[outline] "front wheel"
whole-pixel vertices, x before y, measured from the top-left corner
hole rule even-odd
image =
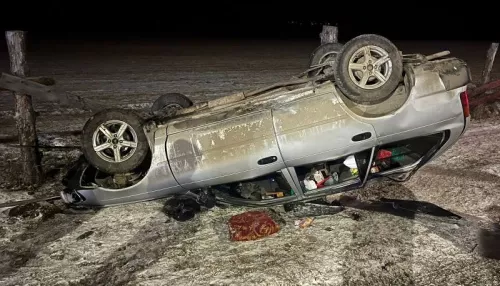
[[[143,130],[143,121],[141,117],[134,112],[129,110],[113,109],[106,109],[95,114],[87,121],[83,129],[82,138],[82,151],[89,163],[99,170],[111,174],[126,173],[132,171],[141,165],[149,153],[149,145]]]

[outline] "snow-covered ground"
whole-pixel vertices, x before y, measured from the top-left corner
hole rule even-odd
[[[179,222],[169,219],[162,211],[164,200],[155,201],[90,211],[69,211],[57,202],[40,205],[48,215],[40,217],[11,217],[5,209],[0,215],[0,285],[7,285],[352,285],[500,285],[500,261],[480,256],[480,231],[472,220],[458,221],[421,215],[410,218],[390,214],[349,208],[339,214],[318,216],[309,228],[296,230],[294,213],[284,212],[281,207],[269,209],[282,228],[275,236],[252,242],[230,242],[226,224],[230,216],[243,212],[244,208],[216,208],[200,213],[194,220]],[[177,41],[173,43],[65,43],[58,45],[39,43],[29,51],[29,61],[32,74],[55,77],[59,91],[97,100],[109,105],[147,107],[161,92],[182,92],[191,97],[195,102],[261,86],[288,78],[301,72],[307,65],[309,55],[318,42],[274,41],[221,41],[217,42]],[[500,129],[497,120],[475,121],[461,140],[441,157],[424,168],[409,181],[402,184],[375,182],[364,189],[350,194],[363,200],[384,197],[427,201],[454,212],[484,219],[494,219],[500,215],[500,152],[498,148]],[[11,187],[20,176],[16,166],[18,148],[0,144],[0,202],[56,194],[60,191],[59,179],[66,165],[79,155],[79,151],[51,150],[44,153],[44,170],[50,170],[49,182],[40,190],[16,190]],[[37,125],[42,141],[61,142],[78,145],[78,136],[54,132],[79,130],[89,115],[78,110],[60,110],[56,105],[35,100],[35,108],[40,114]],[[406,53],[422,52],[427,54],[445,50],[468,61],[475,81],[479,78],[488,43],[407,43],[396,43]],[[12,97],[6,92],[0,95],[0,139],[15,135]],[[8,71],[7,54],[0,54],[0,71]],[[493,79],[500,75],[499,65],[495,65]]]

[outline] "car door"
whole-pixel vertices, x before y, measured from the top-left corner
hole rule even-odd
[[[372,154],[372,150],[377,141],[376,133],[372,125],[355,118],[346,112],[347,108],[336,94],[331,83],[310,91],[309,95],[273,107],[273,120],[278,144],[285,164],[290,170],[291,175],[299,192],[299,197],[314,197],[330,193],[338,192],[360,186],[364,183]]]
[[[388,177],[397,181],[403,181],[408,179],[412,173],[434,154],[442,145],[446,141],[447,133],[443,131],[425,135],[389,142],[379,143],[375,148],[373,161],[368,174],[368,180],[377,177]]]
[[[376,134],[372,125],[361,121],[353,117],[345,111],[345,107],[333,90],[333,85],[327,85],[313,91],[307,96],[281,104],[273,108],[273,121],[278,144],[284,163],[288,168],[312,163],[332,160],[364,150],[372,148],[376,143]]]
[[[190,189],[246,180],[275,172],[284,168],[284,164],[278,146],[274,131],[271,109],[262,109],[247,111],[229,109],[197,118],[187,118],[182,121],[171,123],[167,129],[168,137],[166,143],[167,154],[172,173],[181,186]]]

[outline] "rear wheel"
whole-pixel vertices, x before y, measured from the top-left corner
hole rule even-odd
[[[82,151],[87,160],[97,169],[109,174],[126,173],[131,171],[140,166],[147,156],[149,151],[149,144],[142,128],[143,121],[141,117],[131,110],[111,109],[106,109],[95,114],[87,121],[83,129],[82,140]]]
[[[192,101],[186,96],[182,94],[178,93],[166,93],[168,94],[161,95],[153,104],[151,111],[154,115],[168,117],[175,115],[178,110],[189,107],[193,105]]]
[[[357,103],[364,104],[372,104],[379,103],[390,97],[401,81],[403,77],[403,70],[402,57],[396,46],[390,41],[384,37],[378,35],[366,34],[354,38],[345,44],[339,53],[335,62],[333,71],[336,83],[339,89],[351,100]]]
[[[343,45],[339,43],[328,43],[318,46],[313,52],[310,59],[309,66],[310,67],[317,65],[322,64],[329,61],[335,61],[339,52],[342,48]],[[312,77],[316,76],[322,73],[325,74],[332,74],[333,70],[331,66],[324,66],[326,67],[319,68],[309,72],[308,76]]]

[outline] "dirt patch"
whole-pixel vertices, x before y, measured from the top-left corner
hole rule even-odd
[[[30,203],[23,205],[15,206],[8,210],[8,215],[12,217],[25,218],[33,218],[40,217],[44,220],[46,220],[54,217],[55,214],[63,212],[62,211],[61,207],[55,204],[46,202],[38,202],[34,203]]]

